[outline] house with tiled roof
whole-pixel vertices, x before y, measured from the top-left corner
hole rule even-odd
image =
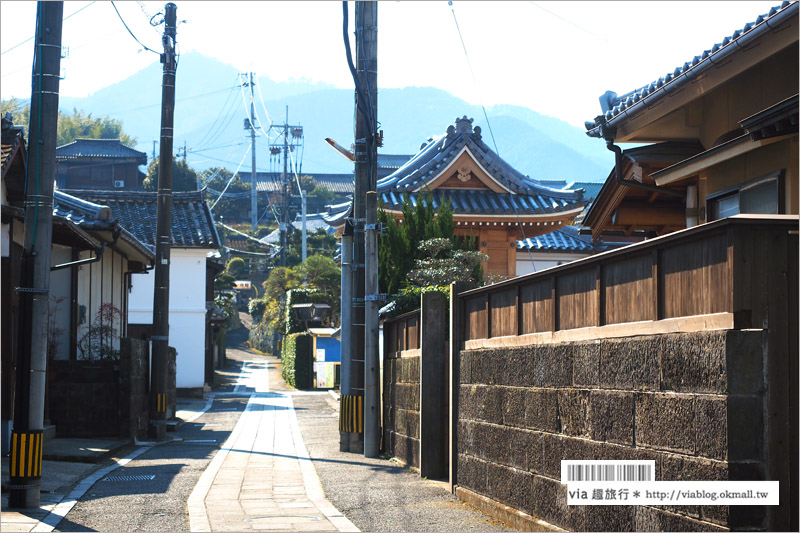
[[[783,2],[660,77],[620,96],[610,90],[600,97],[601,114],[586,123],[588,136],[597,138],[616,154],[615,165],[582,222],[595,238],[614,235],[655,236],[741,213],[798,214],[798,2]],[[621,146],[626,143],[647,144],[626,150]]]
[[[550,232],[533,237],[524,238],[517,241],[517,254],[516,275],[519,276],[539,271],[580,259],[622,246],[626,243],[615,242],[593,241],[591,236],[580,234],[578,226],[565,226]]]
[[[154,264],[154,253],[121,226],[109,207],[83,200],[55,190],[53,196],[51,266],[49,295],[51,315],[48,342],[48,360],[74,361],[100,358],[99,349],[119,350],[122,339],[128,335],[128,285],[131,278]],[[20,316],[18,295],[14,288],[21,285],[25,212],[26,148],[22,129],[4,119],[2,134],[2,255],[2,356],[2,418],[5,431],[13,417],[15,383],[13,370],[18,350],[18,331]],[[112,306],[118,319],[114,325],[115,333],[103,337],[100,344],[82,341],[97,324],[98,314],[102,306]],[[51,402],[45,417],[57,426],[59,432],[68,434],[73,419]]]
[[[516,275],[517,239],[534,237],[569,224],[583,209],[587,203],[581,190],[558,189],[547,187],[516,170],[487,146],[482,139],[480,127],[472,127],[473,120],[463,116],[447,128],[446,133],[431,139],[422,146],[419,152],[394,172],[377,182],[377,193],[384,210],[401,219],[404,194],[414,204],[428,192],[436,209],[446,200],[451,204],[456,235],[476,236],[480,251],[489,256],[484,273],[511,277]],[[325,221],[341,231],[352,210],[352,202],[331,206]]]
[[[56,149],[56,180],[58,189],[108,189],[141,190],[145,174],[138,168],[147,164],[147,155],[123,144],[117,139],[78,139]]]
[[[213,361],[210,319],[214,309],[213,281],[220,268],[213,256],[221,248],[221,239],[217,232],[211,212],[200,191],[173,193],[171,245],[170,255],[169,342],[177,351],[177,388],[189,391],[201,391],[204,385],[213,385]],[[72,190],[68,194],[110,207],[120,224],[151,250],[155,250],[157,210],[157,192],[124,191]],[[129,293],[129,331],[131,337],[148,338],[152,333],[153,314],[154,274],[152,270],[133,279]]]

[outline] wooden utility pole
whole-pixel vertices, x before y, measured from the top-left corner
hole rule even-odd
[[[158,181],[157,206],[156,257],[154,288],[151,383],[150,394],[150,435],[160,440],[165,437],[167,414],[169,333],[169,301],[172,200],[172,162],[176,67],[175,41],[176,35],[176,5],[168,2],[165,6],[165,30],[162,38],[164,49],[161,59],[163,66],[162,91],[160,158]]]
[[[378,200],[376,191],[371,190],[366,193],[365,260],[365,366],[364,453],[366,457],[378,457],[380,450],[381,425],[380,400],[380,365],[378,345],[379,333],[378,312],[381,305],[379,297],[378,262],[378,237],[380,230],[377,221],[377,210]]]
[[[283,162],[283,171],[281,179],[281,189],[282,193],[281,200],[281,219],[279,223],[280,237],[280,265],[286,267],[286,252],[288,244],[288,228],[289,222],[288,203],[289,193],[288,168],[289,148],[288,137],[289,133],[288,116],[288,106],[286,106],[286,115],[284,127]]]
[[[341,410],[340,430],[349,433],[350,451],[363,452],[370,457],[376,456],[380,437],[379,418],[378,427],[374,427],[374,410],[378,410],[377,405],[366,405],[365,386],[366,373],[373,368],[372,358],[367,364],[367,357],[374,357],[366,352],[365,305],[368,298],[376,298],[375,294],[365,294],[366,272],[365,234],[367,191],[376,191],[377,173],[377,2],[373,1],[356,2],[355,11],[356,45],[356,63],[350,65],[356,87],[355,180],[352,218],[353,232],[353,252],[351,262],[352,279],[351,288],[352,292],[350,322],[342,326],[351,328],[349,353],[343,353],[343,368],[346,360],[350,371],[349,394],[342,393],[347,406]],[[347,3],[343,1],[343,11],[347,17]],[[346,439],[342,436],[340,442],[342,448]],[[369,380],[371,387],[375,379],[372,375]]]
[[[24,242],[21,285],[18,289],[20,314],[19,351],[16,371],[17,381],[14,418],[11,444],[9,505],[13,508],[38,508],[40,504],[45,387],[47,352],[53,197],[59,91],[63,2],[38,2],[33,72],[26,186]]]
[[[249,84],[251,95],[250,115],[249,126],[251,137],[251,224],[251,229],[255,232],[257,228],[257,196],[256,151],[256,137],[254,107],[254,83],[253,72],[249,73]]]

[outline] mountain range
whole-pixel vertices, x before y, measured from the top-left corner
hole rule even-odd
[[[378,119],[385,138],[380,153],[413,155],[427,138],[443,134],[456,118],[466,116],[474,119],[474,125],[482,127],[484,141],[520,172],[535,179],[578,181],[603,181],[613,165],[613,156],[599,140],[588,138],[582,129],[522,106],[500,105],[487,107],[488,127],[481,107],[470,104],[440,89],[429,87],[409,87],[400,89],[381,89],[378,98]],[[188,163],[199,171],[220,165],[234,172],[241,161],[245,171],[250,171],[251,157],[246,155],[250,134],[243,127],[250,105],[250,88],[241,86],[245,80],[235,67],[196,53],[181,55],[177,71],[174,150],[177,155],[186,146]],[[293,156],[304,173],[351,173],[354,165],[331,148],[324,140],[328,136],[347,148],[353,143],[354,121],[354,91],[304,79],[278,82],[259,75],[255,81],[255,110],[261,129],[256,145],[258,171],[278,171],[283,167],[276,156],[270,156],[266,136],[277,137],[275,130],[268,132],[270,122],[282,126],[288,114],[288,124],[303,126],[303,144]],[[137,149],[151,155],[158,152],[153,142],[159,139],[162,66],[156,62],[128,78],[83,98],[60,97],[60,107],[63,112],[81,110],[97,118],[107,116],[122,121],[124,131],[137,139]]]

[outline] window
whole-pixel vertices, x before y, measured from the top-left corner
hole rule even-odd
[[[738,214],[782,214],[784,210],[783,176],[785,171],[781,170],[745,183],[737,187],[719,191],[707,197],[708,221],[724,218]]]

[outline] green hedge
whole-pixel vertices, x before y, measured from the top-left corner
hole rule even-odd
[[[282,375],[285,381],[293,387],[299,389],[309,389],[313,388],[313,360],[312,351],[313,341],[311,335],[304,333],[298,333],[288,334],[284,339],[281,357],[282,363]]]

